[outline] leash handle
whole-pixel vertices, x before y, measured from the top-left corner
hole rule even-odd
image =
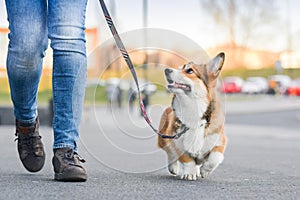
[[[134,81],[137,87],[137,90],[139,98],[139,103],[143,116],[145,120],[154,132],[160,136],[161,138],[174,139],[178,138],[178,134],[172,136],[161,134],[158,130],[154,128],[147,114],[145,107],[143,103],[138,81],[137,77],[136,72],[133,65],[129,55],[117,31],[115,27],[111,17],[105,4],[104,0],[99,0],[104,16],[113,36],[115,40],[116,44],[120,51],[128,67],[129,68],[134,79]]]

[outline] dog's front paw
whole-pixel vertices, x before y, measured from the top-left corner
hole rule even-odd
[[[201,178],[205,178],[209,175],[212,170],[209,168],[207,168],[203,166],[200,170],[200,174]]]
[[[169,172],[173,175],[178,175],[180,172],[180,168],[179,161],[176,161],[172,163],[169,163],[168,168]]]
[[[182,163],[182,171],[181,176],[180,178],[184,180],[196,180],[197,178],[197,170],[195,162],[193,161],[194,162]]]
[[[201,166],[200,170],[200,174],[202,178],[203,178],[207,177],[210,173],[216,169],[221,162],[222,164],[223,158],[224,160],[224,155],[222,153],[218,152],[211,152],[206,162]]]

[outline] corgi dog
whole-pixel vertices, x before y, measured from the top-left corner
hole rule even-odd
[[[178,69],[168,68],[165,69],[165,75],[168,85],[168,90],[173,94],[173,98],[171,106],[165,109],[160,120],[159,133],[170,136],[176,136],[176,139],[158,137],[158,146],[164,150],[167,154],[168,162],[168,169],[171,174],[178,176],[182,179],[187,180],[197,180],[197,178],[205,178],[223,162],[227,139],[224,132],[224,126],[225,116],[221,106],[221,102],[218,97],[217,92],[217,81],[224,63],[225,53],[220,53],[206,64],[195,64],[191,62],[182,66]]]

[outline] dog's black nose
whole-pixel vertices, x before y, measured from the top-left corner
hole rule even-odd
[[[173,70],[169,68],[166,68],[165,70],[165,74],[169,74],[173,72]]]

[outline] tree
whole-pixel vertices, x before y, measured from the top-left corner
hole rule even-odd
[[[229,42],[232,47],[236,46],[237,44],[241,46],[247,46],[250,38],[258,37],[262,34],[267,34],[268,31],[273,31],[271,27],[272,23],[276,22],[278,18],[277,14],[276,1],[274,0],[200,0],[200,4],[207,14],[211,15],[214,20],[218,25],[222,25],[228,32]]]

